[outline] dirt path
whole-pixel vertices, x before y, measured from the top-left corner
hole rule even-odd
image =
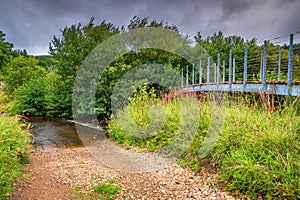
[[[34,152],[30,154],[31,163],[26,165],[22,177],[15,184],[15,192],[12,198],[14,200],[35,200],[72,199],[80,199],[92,192],[94,186],[100,183],[104,183],[112,179],[116,180],[116,184],[120,186],[121,190],[117,199],[219,199],[234,199],[234,198],[210,185],[215,178],[214,175],[204,172],[197,175],[174,164],[168,165],[162,169],[150,172],[136,173],[121,171],[109,167],[96,160],[85,148],[62,148],[44,152]],[[81,192],[81,198],[74,191]],[[107,158],[112,157],[108,153]],[[126,162],[125,159],[119,162]]]

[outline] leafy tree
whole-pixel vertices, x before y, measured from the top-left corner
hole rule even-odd
[[[232,48],[233,55],[231,55],[235,58],[236,68],[236,80],[242,80],[243,76],[244,51],[246,45],[248,47],[248,51],[249,59],[253,55],[255,55],[255,64],[257,61],[258,47],[256,43],[257,41],[255,38],[245,41],[242,37],[238,36],[227,36],[226,38],[220,30],[218,33],[215,33],[211,36],[209,36],[205,39],[203,39],[200,32],[194,37],[197,43],[205,49],[212,58],[213,62],[217,62],[217,57],[220,53],[221,65],[224,60],[226,63],[226,80],[228,79],[229,69],[228,65],[229,61],[229,52]],[[248,73],[253,73],[252,71]],[[254,72],[257,73],[257,70]],[[259,72],[259,67],[258,70]]]
[[[58,84],[56,89],[52,94],[50,99],[51,105],[51,113],[56,115],[60,115],[59,112],[71,114],[71,106],[72,100],[71,96],[73,91],[73,85],[76,75],[77,71],[88,54],[99,44],[109,37],[119,32],[119,29],[112,24],[104,21],[98,25],[93,24],[94,18],[91,18],[89,23],[83,27],[80,23],[76,25],[72,25],[71,27],[65,27],[62,31],[62,38],[57,38],[55,35],[50,44],[50,48],[49,52],[58,63],[54,66],[55,70],[58,75],[57,79]],[[61,108],[62,106],[63,103],[63,109]]]
[[[22,56],[18,56],[18,57],[13,58],[9,63],[4,69],[4,76],[3,76],[5,83],[5,89],[10,92],[13,92],[25,83],[31,80],[41,76],[46,73],[46,70],[38,65],[38,60],[31,56],[27,58],[26,58]]]
[[[83,26],[80,24],[69,27],[65,27],[62,31],[62,38],[54,37],[50,44],[50,53],[58,62],[55,66],[55,70],[59,77],[58,84],[59,89],[57,94],[61,100],[63,99],[65,105],[71,112],[71,97],[73,90],[73,84],[77,71],[86,57],[97,45],[101,43],[109,37],[120,32],[126,31],[124,27],[119,28],[110,23],[104,21],[97,25],[94,24],[94,18],[91,18],[90,22],[86,25]],[[110,65],[110,69],[103,74],[98,85],[98,89],[96,93],[97,115],[106,117],[110,115],[110,96],[116,82],[125,72],[133,67],[143,64],[153,62],[154,60],[159,63],[167,64],[177,66],[179,62],[183,62],[182,58],[178,58],[178,56],[162,53],[159,50],[151,49],[135,52],[134,50],[120,58]],[[177,26],[170,26],[161,22],[151,21],[147,18],[139,19],[141,18],[135,16],[127,27],[127,30],[144,27],[160,27],[169,29],[174,31],[178,31]],[[62,111],[62,109],[57,109],[58,111]],[[55,109],[52,105],[53,112]]]
[[[0,33],[0,70],[1,70],[6,66],[10,59],[12,55],[12,52],[13,44],[9,43],[5,41],[5,36],[6,36],[1,30]]]
[[[21,86],[14,92],[15,94],[15,100],[13,108],[13,112],[20,113],[28,115],[45,115],[46,111],[45,108],[46,104],[45,95],[45,87],[47,86],[45,80],[45,78],[46,77],[43,76],[32,79]]]
[[[25,57],[29,57],[28,52],[27,53],[26,49],[20,50],[22,49],[16,49],[14,50],[13,51],[13,57],[19,57],[17,56],[21,55]]]

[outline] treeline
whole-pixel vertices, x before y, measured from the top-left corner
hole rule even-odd
[[[16,99],[12,109],[13,112],[29,115],[43,115],[57,117],[72,117],[72,95],[76,73],[87,56],[95,47],[113,35],[126,32],[133,29],[145,27],[158,27],[170,30],[179,34],[179,29],[177,27],[161,21],[149,20],[149,18],[140,18],[135,16],[129,23],[129,25],[120,27],[103,20],[100,24],[95,24],[93,17],[85,26],[80,23],[75,25],[67,26],[62,29],[60,37],[54,36],[52,41],[49,44],[49,56],[29,56],[25,50],[13,50],[13,45],[5,41],[5,34],[1,32],[0,37],[0,67],[1,73],[0,78],[5,82],[4,89]],[[169,66],[178,71],[187,65],[192,66],[185,59],[177,55],[157,49],[144,49],[139,51],[133,51],[118,58],[109,66],[100,79],[95,96],[95,111],[98,117],[109,117],[111,113],[111,97],[114,87],[118,80],[123,75],[129,70],[140,65],[150,63],[157,63]],[[220,52],[221,62],[225,61],[226,66],[228,66],[229,49],[233,49],[233,55],[236,60],[236,80],[242,79],[244,46],[248,46],[249,52],[249,75],[248,79],[253,79],[259,76],[259,70],[260,57],[263,47],[258,45],[256,39],[246,40],[238,36],[224,36],[222,32],[214,33],[213,35],[203,39],[200,32],[194,38],[197,44],[192,53],[205,64],[207,59],[200,56],[198,47],[202,46],[216,63],[218,54]],[[268,47],[269,53],[266,61],[270,61],[268,67],[268,78],[275,79],[275,72],[277,68],[276,61],[278,47],[269,41]],[[285,45],[281,50],[283,77],[287,66],[288,51]],[[180,35],[187,46],[193,43],[192,39],[185,35]],[[299,55],[295,55],[296,57],[294,65],[299,66]],[[294,70],[295,77],[300,75],[299,70]],[[228,67],[225,75],[228,77]]]

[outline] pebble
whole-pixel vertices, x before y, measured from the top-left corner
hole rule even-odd
[[[65,148],[67,149],[59,149],[55,151],[34,155],[39,158],[47,156],[50,161],[47,163],[46,167],[40,169],[46,171],[50,174],[52,174],[54,179],[57,184],[64,184],[66,187],[71,188],[80,187],[81,194],[89,194],[94,186],[100,183],[106,183],[113,178],[121,188],[119,195],[116,199],[150,199],[154,200],[169,199],[216,199],[233,200],[234,198],[225,192],[210,185],[211,181],[215,180],[215,175],[204,171],[197,173],[197,175],[187,168],[183,168],[174,163],[165,167],[162,169],[150,172],[134,173],[112,169],[101,163],[91,156],[87,150],[83,148],[74,150]]]

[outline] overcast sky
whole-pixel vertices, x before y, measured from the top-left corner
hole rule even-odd
[[[300,30],[300,0],[0,0],[0,29],[7,35],[6,40],[14,44],[15,48],[25,49],[31,54],[47,54],[48,50],[48,45],[54,35],[60,36],[60,30],[66,26],[80,22],[85,25],[93,15],[96,23],[106,20],[118,26],[124,25],[128,25],[133,16],[137,15],[141,18],[146,17],[150,17],[150,19],[167,22],[171,25],[176,25],[182,33],[187,34],[194,37],[199,30],[204,37],[220,30],[226,35],[238,35],[248,39],[255,37],[260,41],[296,32]]]

